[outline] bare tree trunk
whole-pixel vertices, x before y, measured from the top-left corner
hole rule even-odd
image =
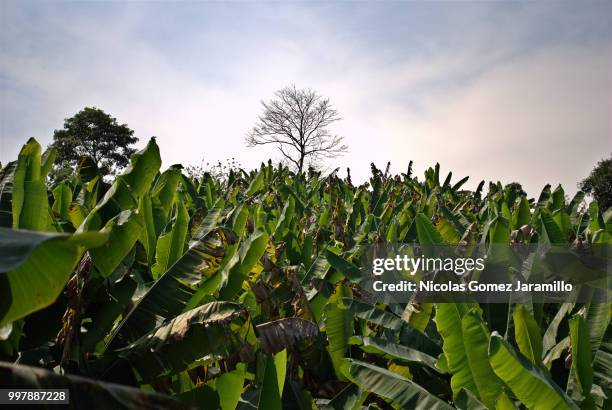
[[[305,144],[304,134],[302,130],[302,126],[300,126],[299,133],[299,139],[300,143],[299,148],[300,154],[298,174],[302,174],[305,156],[306,149]],[[303,118],[299,121],[303,122]]]
[[[304,157],[303,150],[300,154],[299,164],[298,171],[299,174],[302,174],[304,161]]]

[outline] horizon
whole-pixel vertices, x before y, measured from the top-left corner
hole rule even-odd
[[[414,161],[414,174],[421,177],[425,169],[439,163],[444,176],[452,170],[455,181],[469,175],[466,188],[474,189],[481,180],[521,183],[529,197],[537,197],[545,184],[561,184],[570,197],[597,162],[611,153],[612,3],[596,1],[585,3],[396,3],[358,4],[184,3],[45,3],[4,1],[1,6],[0,84],[0,163],[15,160],[22,145],[33,136],[45,147],[51,142],[53,130],[62,128],[63,121],[86,106],[96,106],[134,130],[141,148],[151,136],[157,136],[165,168],[178,162],[186,166],[234,158],[249,170],[270,159],[280,159],[273,149],[245,147],[244,138],[261,111],[260,100],[269,100],[275,91],[293,82],[299,88],[311,88],[330,100],[343,119],[331,128],[344,138],[350,152],[323,165],[328,170],[350,167],[355,184],[368,178],[371,161],[383,170],[389,160],[393,174],[405,172],[410,160]]]

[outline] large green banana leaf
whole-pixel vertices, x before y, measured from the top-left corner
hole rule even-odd
[[[367,321],[391,330],[400,330],[406,323],[398,316],[392,313],[378,308],[370,304],[355,299],[347,298],[343,298],[343,302],[347,309],[351,311],[356,317],[363,319]]]
[[[399,344],[391,342],[383,338],[375,337],[367,337],[357,335],[349,337],[348,344],[359,346],[360,349],[368,353],[380,355],[385,358],[398,360],[402,362],[414,363],[426,366],[436,371],[440,371],[436,367],[436,358],[413,348]]]
[[[139,209],[139,213],[141,214],[143,222],[143,228],[139,239],[144,248],[147,255],[147,262],[151,265],[154,259],[157,245],[157,235],[156,228],[153,216],[153,209],[150,196],[145,194],[140,200]]]
[[[416,215],[415,221],[418,239],[420,244],[441,244],[444,242],[441,235],[426,215],[420,213]]]
[[[593,373],[589,332],[585,319],[580,315],[576,315],[569,321],[572,361],[571,365],[573,376],[577,382],[583,397],[585,397],[586,402],[583,402],[583,407],[587,403],[592,401],[591,394],[591,389],[593,382]]]
[[[70,188],[67,183],[63,181],[53,189],[53,193],[54,201],[52,208],[53,212],[58,215],[63,219],[67,221],[70,221],[69,208],[72,201],[72,192]]]
[[[239,363],[236,369],[232,371],[223,374],[215,380],[215,388],[219,396],[220,406],[222,410],[231,410],[235,409],[242,393],[245,379],[246,367],[245,363]]]
[[[139,200],[149,189],[161,165],[161,161],[159,149],[153,137],[144,149],[132,155],[130,166],[120,175],[115,180],[104,196],[87,216],[77,231],[84,231],[97,229],[119,213],[126,210],[138,210]]]
[[[495,333],[491,335],[489,350],[489,360],[494,371],[497,375],[528,408],[533,409],[578,409],[577,405],[545,374],[543,370],[533,364],[516,351],[499,335]]]
[[[560,305],[560,306],[555,315],[550,322],[542,338],[543,350],[546,353],[556,345],[559,327],[563,321],[573,308],[574,304],[572,303],[564,303]]]
[[[166,321],[181,313],[195,292],[197,285],[201,282],[204,275],[216,269],[223,258],[225,250],[229,243],[234,241],[232,233],[221,228],[217,228],[198,240],[192,241],[186,253],[159,278],[139,301],[115,331],[109,343],[109,349],[115,349],[127,345],[161,325]]]
[[[126,210],[121,212],[106,223],[103,230],[109,233],[109,239],[106,245],[91,250],[90,255],[98,273],[103,277],[108,277],[119,265],[123,259],[127,256],[134,246],[140,235],[142,228],[142,219],[141,215],[132,210]]]
[[[542,339],[539,327],[535,320],[524,305],[516,305],[513,315],[515,334],[515,339],[521,353],[531,361],[535,365],[539,365],[541,362],[543,350]]]
[[[438,330],[443,339],[443,345],[442,347],[448,368],[451,375],[451,387],[455,396],[462,389],[467,389],[478,395],[478,390],[470,364],[470,359],[466,352],[465,345],[466,341],[463,333],[462,322],[463,317],[474,307],[469,304],[450,303],[436,304],[435,323]]]
[[[92,260],[99,273],[104,277],[111,274],[132,249],[141,234],[144,224],[143,215],[137,212],[139,207],[141,197],[148,192],[161,164],[159,149],[153,137],[144,149],[132,155],[130,166],[120,175],[116,178],[111,187],[90,213],[86,217],[76,231],[81,232],[98,229],[103,226],[110,231],[112,246],[101,247],[91,254]]]
[[[165,234],[161,235],[157,241],[156,252],[156,262],[151,268],[151,273],[155,279],[161,275],[183,255],[186,241],[189,221],[189,215],[183,201],[176,201],[176,214],[174,223],[169,231]]]
[[[357,282],[361,281],[364,277],[363,272],[356,266],[350,262],[339,256],[329,251],[324,252],[326,257],[329,263],[335,270],[343,275],[347,278],[352,281]]]
[[[239,292],[245,280],[253,267],[257,264],[264,254],[268,245],[269,236],[265,231],[258,229],[245,241],[241,243],[240,248],[229,263],[222,272],[219,297],[223,299],[230,300],[234,298]]]
[[[32,137],[20,152],[12,183],[12,216],[13,222],[12,227],[16,229],[25,229],[41,231],[47,231],[50,224],[49,209],[45,179],[50,167],[48,163],[43,162],[41,145]],[[53,163],[54,153],[45,159]]]
[[[436,397],[414,382],[388,370],[365,362],[351,359],[346,359],[343,371],[347,378],[362,388],[373,393],[390,400],[401,409],[427,410],[444,409],[452,409],[453,407]]]
[[[341,301],[342,296],[351,296],[350,289],[342,285],[338,285],[334,293],[330,298],[324,309],[324,315],[325,330],[328,341],[328,351],[337,376],[340,380],[344,380],[344,375],[340,372],[340,368],[343,362],[348,345],[349,338],[353,335],[354,329],[354,324],[352,312],[345,308]]]
[[[274,355],[268,355],[265,364],[264,375],[262,380],[261,393],[257,409],[262,410],[282,410],[283,406],[282,398],[283,396],[283,388],[285,383],[287,360],[287,351],[284,350]]]
[[[391,312],[376,307],[368,303],[354,299],[342,298],[343,302],[347,309],[352,312],[355,317],[390,330],[396,331],[402,343],[432,356],[436,356],[441,350],[437,343],[432,340],[425,334],[411,326],[400,317]]]
[[[155,210],[154,212],[155,226],[158,234],[166,222],[177,197],[177,189],[182,178],[181,168],[177,166],[172,166],[162,173],[155,183],[151,191],[152,204]]]
[[[472,374],[477,391],[472,392],[486,405],[493,408],[502,391],[502,383],[493,371],[487,359],[490,334],[489,330],[480,315],[477,309],[472,309],[466,313],[462,320],[461,326],[465,352],[468,360],[469,368]]]
[[[80,259],[85,249],[92,248],[102,245],[109,238],[106,233],[90,232],[82,234],[69,235],[59,234],[49,234],[0,228],[0,325],[14,321],[51,304],[56,300]]]

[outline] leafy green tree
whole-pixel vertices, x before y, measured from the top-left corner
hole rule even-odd
[[[611,157],[600,161],[598,163],[591,172],[590,175],[579,183],[580,189],[586,193],[591,194],[598,203],[601,209],[605,210],[612,207],[612,155]]]
[[[74,169],[81,158],[88,156],[92,158],[103,175],[115,174],[117,170],[128,165],[130,155],[136,151],[130,146],[137,142],[138,138],[133,136],[134,132],[125,124],[119,124],[116,119],[107,114],[103,110],[93,107],[86,107],[72,117],[64,120],[64,129],[54,131],[52,146],[57,150],[55,175],[64,175],[66,169]]]
[[[512,182],[507,184],[504,187],[506,191],[511,191],[517,195],[526,195],[526,193],[523,189],[522,185],[520,183],[516,182]]]

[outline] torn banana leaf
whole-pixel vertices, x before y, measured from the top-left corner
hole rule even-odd
[[[149,381],[161,376],[172,375],[195,366],[227,357],[241,348],[243,344],[236,329],[244,322],[246,311],[238,304],[230,302],[215,301],[191,310],[178,316],[127,346],[110,353],[127,360],[144,380]]]

